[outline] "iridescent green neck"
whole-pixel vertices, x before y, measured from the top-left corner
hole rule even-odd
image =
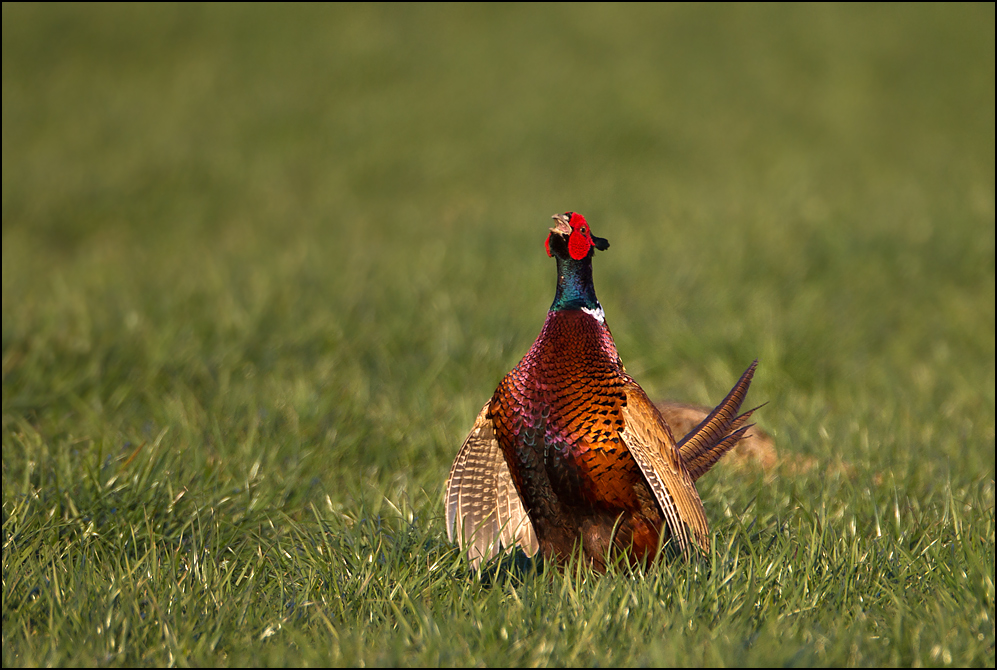
[[[580,260],[566,259],[556,256],[558,277],[555,297],[550,311],[555,311],[571,309],[602,309],[596,296],[592,275],[592,257],[590,253],[586,258]]]

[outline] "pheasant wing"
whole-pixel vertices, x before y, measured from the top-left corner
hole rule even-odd
[[[621,437],[636,461],[659,503],[671,535],[677,542],[682,552],[688,556],[693,543],[705,553],[709,548],[708,525],[702,503],[690,474],[683,463],[671,432],[658,411],[638,385],[630,379],[626,387],[626,404],[623,408],[624,427],[621,433]]]
[[[531,557],[539,547],[533,527],[513,482],[511,474],[494,433],[492,421],[488,417],[490,402],[485,404],[454,461],[446,487],[446,523],[448,538],[463,548],[467,547],[469,556],[474,567],[496,555],[502,549],[518,545]]]

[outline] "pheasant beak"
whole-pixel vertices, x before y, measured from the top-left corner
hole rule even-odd
[[[550,231],[556,233],[564,235],[570,235],[572,231],[570,224],[570,220],[568,216],[564,214],[556,214],[552,217],[557,223],[554,227],[550,228]]]

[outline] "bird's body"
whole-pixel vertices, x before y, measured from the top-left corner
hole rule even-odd
[[[578,549],[596,569],[604,569],[607,558],[623,551],[635,562],[651,561],[669,538],[686,555],[694,545],[704,552],[708,547],[708,524],[687,460],[701,475],[744,435],[746,415],[735,416],[750,382],[753,365],[725,401],[679,446],[657,408],[624,369],[594,290],[591,261],[595,249],[608,248],[606,240],[593,238],[583,217],[571,213],[554,217],[559,223],[548,238],[548,253],[557,259],[558,281],[555,299],[538,338],[520,363],[506,375],[476,421],[453,466],[447,488],[447,530],[477,561],[494,555],[501,546],[519,545],[530,555],[537,550],[561,563]]]
[[[490,412],[497,437],[545,555],[562,556],[581,540],[586,555],[603,559],[621,513],[626,518],[617,531],[619,542],[636,541],[635,554],[656,548],[661,515],[636,462],[619,435],[623,427],[621,407],[626,403],[627,381],[608,327],[594,316],[580,310],[550,311],[540,336],[522,362],[503,379],[491,401]],[[650,515],[651,524],[643,522]]]

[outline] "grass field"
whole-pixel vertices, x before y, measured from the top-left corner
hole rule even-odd
[[[3,665],[700,665],[962,665],[995,666],[994,513],[995,429],[995,17],[993,4],[942,6],[28,6],[3,4],[2,235]],[[441,494],[449,465],[482,404],[533,342],[553,295],[554,269],[542,246],[553,212],[581,211],[613,247],[596,259],[596,284],[623,361],[652,397],[716,403],[752,359],[761,359],[749,401],[778,446],[781,463],[771,471],[722,464],[699,484],[715,537],[710,559],[597,576],[578,565],[564,573],[507,563],[478,576],[446,538]]]

